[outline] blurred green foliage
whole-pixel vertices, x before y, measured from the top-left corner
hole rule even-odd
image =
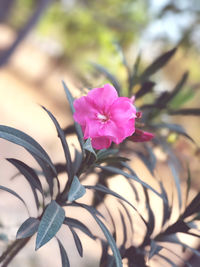
[[[68,63],[74,61],[78,60],[80,65],[80,59],[83,62],[89,59],[100,62],[100,63],[110,67],[110,62],[114,65],[116,63],[110,61],[110,57],[113,57],[116,48],[112,45],[114,41],[118,43],[124,48],[126,48],[132,44],[138,37],[139,30],[143,28],[148,23],[147,8],[148,6],[145,0],[123,0],[125,1],[117,0],[92,0],[72,0],[62,1],[56,1],[51,4],[47,11],[42,17],[37,27],[38,33],[42,36],[46,36],[54,39],[61,44]],[[27,0],[17,0],[12,16],[11,22],[13,26],[18,27],[23,24],[32,11],[34,6],[40,1]]]
[[[12,9],[10,16],[9,21],[13,27],[17,30],[19,30],[26,22],[31,15],[32,13],[32,11],[35,5],[35,1],[31,0],[17,0],[14,2],[14,6]]]

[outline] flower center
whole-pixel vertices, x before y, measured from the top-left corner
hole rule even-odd
[[[98,119],[103,123],[107,122],[109,119],[110,118],[106,115],[98,113],[97,116]]]

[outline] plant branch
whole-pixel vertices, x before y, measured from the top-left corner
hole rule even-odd
[[[29,238],[19,239],[21,240],[16,240],[9,246],[8,247],[6,251],[1,255],[0,259],[0,263],[2,263],[1,267],[7,267],[8,265],[21,249],[27,244],[31,237],[27,237]]]

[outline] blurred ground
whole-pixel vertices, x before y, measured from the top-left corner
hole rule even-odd
[[[18,48],[8,64],[0,70],[0,112],[1,124],[3,124],[15,127],[29,134],[37,140],[48,152],[54,162],[63,161],[63,155],[54,127],[45,112],[41,109],[40,105],[46,106],[56,117],[63,128],[72,123],[66,98],[61,84],[61,80],[65,80],[73,94],[77,96],[80,92],[73,87],[74,81],[71,75],[64,69],[55,66],[55,62],[53,58],[46,53],[41,47],[34,43],[30,35]],[[32,205],[32,201],[30,197],[30,192],[22,179],[17,179],[11,183],[9,179],[17,171],[5,161],[6,157],[26,158],[26,161],[32,163],[31,157],[20,148],[1,139],[0,143],[1,151],[0,155],[1,167],[1,184],[6,186],[8,185],[17,190],[27,200],[32,214],[35,215],[36,210]],[[60,266],[60,260],[56,241],[52,241],[35,253],[34,250],[34,239],[16,258],[10,266],[13,267],[23,266],[32,267],[48,267]],[[13,205],[13,198],[9,196],[5,193],[1,193],[2,200],[0,204],[1,216],[0,221],[7,226],[6,232],[8,231],[10,239],[14,239],[17,228],[28,216],[22,206],[16,200],[16,205]],[[75,249],[72,249],[72,241],[71,234],[66,234],[59,233],[60,237],[67,236],[65,244],[66,248],[70,251],[70,259],[72,262],[72,267],[81,266],[93,267],[98,266],[97,260],[98,256],[95,248],[99,248],[100,244],[85,238],[83,244],[86,248],[84,251],[84,260],[80,259]],[[10,28],[4,25],[0,25],[0,49],[11,43],[15,35]],[[144,168],[140,162],[134,161],[135,168],[138,168],[138,175],[154,184],[155,183],[148,172]],[[163,164],[159,175],[164,177],[169,191],[172,190],[172,185],[168,178],[170,175],[165,169]],[[120,193],[127,193],[127,189],[125,183],[119,188],[119,181],[112,184],[113,189]],[[95,229],[97,228],[88,216],[81,214],[82,220],[85,221]],[[155,209],[159,206],[157,198],[151,197],[155,204]],[[187,240],[188,244],[196,245],[196,240]],[[69,142],[70,144],[75,143],[75,141],[72,137]],[[155,261],[152,266],[162,266]],[[191,122],[188,122],[187,126],[191,129]],[[158,222],[160,219],[161,214],[158,213]],[[54,253],[55,257],[48,257]],[[174,216],[176,217],[177,213],[175,209]],[[140,239],[137,236],[136,242]],[[0,245],[0,250],[4,248]]]

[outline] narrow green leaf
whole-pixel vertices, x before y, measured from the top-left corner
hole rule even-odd
[[[118,156],[108,156],[110,157],[99,159],[101,160],[99,160],[95,162],[99,164],[103,163],[107,163],[108,165],[119,164],[119,166],[122,162],[126,162],[131,160],[129,159],[124,157]]]
[[[76,228],[80,230],[88,236],[93,239],[95,239],[94,235],[91,232],[83,223],[78,220],[73,218],[65,217],[63,224],[65,224],[71,227]]]
[[[98,224],[103,232],[110,246],[113,253],[113,255],[115,259],[116,267],[123,267],[122,262],[121,256],[119,251],[113,238],[110,232],[105,225],[99,218],[93,214],[93,218],[95,216],[95,219]]]
[[[73,236],[74,241],[78,252],[81,257],[83,257],[83,249],[81,241],[78,235],[73,229],[73,228],[69,226],[69,228]]]
[[[0,190],[2,190],[7,192],[13,195],[19,199],[25,206],[27,210],[27,211],[29,215],[29,211],[27,206],[24,200],[14,191],[6,187],[0,185]]]
[[[148,169],[154,177],[154,172],[156,165],[157,160],[155,155],[151,147],[146,144],[144,144],[145,149],[146,149],[145,153],[141,152],[136,152],[139,157],[143,162]]]
[[[200,109],[198,108],[189,108],[187,109],[171,110],[169,112],[170,115],[176,115],[191,116],[200,116]]]
[[[142,97],[147,94],[151,92],[152,92],[153,88],[155,85],[155,83],[151,81],[146,81],[142,83],[141,87],[138,91],[137,93],[136,91],[135,98],[138,99],[141,97]]]
[[[65,217],[65,213],[64,209],[60,206],[53,200],[52,200],[50,204],[47,207],[43,215],[40,223],[36,240],[36,250],[38,249],[45,244],[54,237],[60,228],[63,223]]]
[[[121,58],[121,60],[122,64],[126,67],[128,74],[130,72],[128,64],[123,50],[119,43],[118,42],[114,42],[115,47],[118,53]]]
[[[167,201],[163,201],[163,213],[162,226],[164,226],[164,225],[169,218],[170,218],[171,212],[171,206],[170,208],[169,203],[168,196],[162,182],[160,180],[159,184],[161,189],[162,194],[166,200]]]
[[[8,158],[7,160],[16,167],[19,171],[26,179],[29,183],[33,192],[35,199],[38,210],[39,208],[39,202],[38,197],[36,191],[37,188],[43,196],[43,203],[44,201],[44,195],[41,183],[35,171],[26,164],[19,160],[11,158]]]
[[[74,176],[70,189],[68,195],[68,201],[70,201],[71,202],[76,200],[82,197],[86,192],[85,188],[80,182],[77,176]]]
[[[129,211],[122,201],[119,201],[119,202],[122,206],[124,208],[125,212],[130,224],[131,230],[132,235],[134,231],[133,226],[133,221]]]
[[[186,192],[185,203],[185,207],[187,207],[188,200],[189,194],[191,187],[191,175],[190,170],[188,165],[188,171],[187,169],[188,176],[187,177]]]
[[[186,82],[188,78],[188,74],[190,73],[186,72],[185,72],[181,78],[180,80],[172,91],[169,95],[167,99],[166,100],[166,104],[170,102],[179,92],[182,88]]]
[[[104,206],[106,210],[106,211],[108,214],[112,224],[113,229],[112,234],[112,235],[114,239],[116,244],[117,233],[116,224],[110,210],[104,202]]]
[[[73,104],[74,99],[73,98],[71,94],[64,81],[62,81],[63,86],[68,100],[72,113],[73,115],[75,111]],[[83,151],[83,143],[84,145],[83,139],[83,135],[81,127],[77,122],[74,123],[75,127],[75,128],[77,135],[82,151]]]
[[[61,258],[62,263],[62,267],[70,267],[70,263],[68,257],[68,256],[64,247],[58,238],[56,238],[59,246]]]
[[[123,228],[122,226],[123,230],[123,239],[122,243],[121,248],[125,249],[125,246],[128,239],[127,230],[127,226],[126,226],[124,217],[121,211],[119,209],[120,217],[122,224]]]
[[[33,138],[23,132],[11,127],[0,125],[0,138],[2,138],[13,143],[21,146],[25,148],[35,159],[41,167],[43,171],[45,177],[49,186],[50,194],[53,195],[53,180],[57,175],[56,169],[55,168],[51,160],[48,155],[45,151],[40,145],[40,144],[36,142]]]
[[[52,113],[49,111],[44,107],[42,107],[48,114],[52,120],[56,128],[58,135],[59,139],[60,138],[64,152],[66,160],[66,170],[68,174],[69,180],[69,182],[71,182],[73,178],[73,169],[71,157],[70,152],[65,136],[64,132],[61,128],[58,122]]]
[[[23,162],[17,159],[11,158],[7,158],[7,160],[17,168],[21,174],[23,174],[31,184],[41,192],[42,195],[43,193],[43,191],[41,183],[36,173],[33,169]]]
[[[133,70],[132,81],[135,85],[134,81],[134,77],[135,79],[138,75],[140,65],[142,57],[141,53],[140,51],[137,55],[135,62],[133,66]],[[134,84],[131,84],[131,89],[133,85]]]
[[[42,147],[31,137],[23,132],[11,127],[0,125],[0,138],[2,138],[23,147],[30,152],[31,152],[45,162],[46,162],[46,164],[50,166],[56,175],[56,171],[55,168],[48,155]]]
[[[160,56],[149,66],[148,66],[142,74],[140,78],[143,81],[147,79],[149,77],[155,73],[163,67],[165,66],[175,53],[177,49],[178,48],[173,48],[173,49],[167,52]]]
[[[116,267],[123,267],[122,262],[121,256],[116,244],[110,232],[102,221],[97,217],[95,213],[91,207],[84,205],[84,206],[93,217],[96,221],[97,223],[100,227],[110,246],[113,253],[114,258],[115,258]]]
[[[143,187],[145,198],[146,208],[148,212],[148,224],[147,222],[148,227],[146,236],[151,236],[152,232],[153,233],[155,226],[155,218],[154,213],[151,207],[148,193],[146,188]]]
[[[40,221],[38,219],[31,217],[29,217],[20,227],[17,232],[16,237],[16,239],[20,239],[24,238],[29,237],[36,233],[38,229]]]
[[[178,109],[184,105],[185,104],[193,99],[195,95],[195,91],[193,90],[188,90],[184,88],[184,89],[179,92],[170,102],[170,109],[175,110],[173,109]]]

